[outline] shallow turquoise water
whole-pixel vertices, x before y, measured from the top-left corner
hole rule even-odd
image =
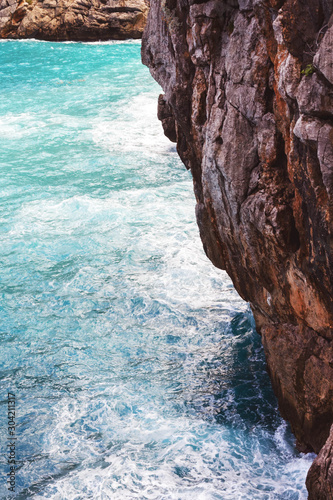
[[[156,104],[159,88],[140,61],[140,43],[70,44],[8,41],[0,43],[1,291],[0,329],[1,351],[1,498],[149,500],[306,499],[304,480],[312,458],[296,453],[290,431],[279,416],[266,371],[262,349],[247,305],[240,300],[225,273],[214,269],[204,255],[194,217],[194,201],[190,176],[179,160],[173,147],[163,135],[156,117]],[[16,494],[9,494],[6,487],[7,391],[15,393],[17,400]]]

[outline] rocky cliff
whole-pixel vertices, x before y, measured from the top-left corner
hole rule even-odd
[[[67,40],[80,41],[87,41],[134,38],[141,38],[148,12],[148,0],[0,0],[0,38],[35,38],[45,40],[63,41]]]
[[[333,124],[333,0],[151,0],[151,8],[143,40],[142,59],[166,93],[159,98],[158,113],[167,136],[176,142],[180,157],[193,174],[197,219],[205,251],[216,266],[227,271],[241,296],[250,302],[266,354],[268,368],[282,415],[290,422],[301,450],[318,452],[325,446],[310,471],[307,483],[315,498],[332,498],[332,440],[329,436],[333,416]]]

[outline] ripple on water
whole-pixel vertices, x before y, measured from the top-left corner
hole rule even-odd
[[[248,306],[238,297],[225,273],[213,268],[203,253],[194,216],[192,181],[157,123],[156,106],[159,89],[140,62],[140,43],[62,44],[31,41],[7,41],[0,46],[2,93],[6,96],[0,99],[1,229],[1,357],[2,409],[8,389],[18,398],[17,498],[92,499],[199,499],[298,500],[306,498],[304,479],[312,458],[297,453],[290,430],[280,417],[265,368],[263,352]],[[1,413],[0,435],[4,444],[6,436],[5,411]],[[4,453],[0,463],[4,478],[8,471]],[[2,499],[8,497],[4,481],[0,485]]]

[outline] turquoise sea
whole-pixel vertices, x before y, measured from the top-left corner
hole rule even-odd
[[[1,358],[0,457],[0,498],[73,500],[86,499],[136,500],[298,500],[307,498],[304,481],[313,457],[298,454],[289,428],[280,417],[265,366],[263,351],[248,305],[239,298],[226,274],[214,268],[203,253],[195,219],[191,177],[177,157],[174,146],[164,137],[155,113],[159,88],[140,61],[140,42],[87,44],[28,41],[7,41],[0,43],[0,219],[1,229],[0,270],[1,284],[0,325]],[[16,395],[15,493],[8,491],[8,392]]]

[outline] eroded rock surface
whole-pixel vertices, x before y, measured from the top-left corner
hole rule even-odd
[[[142,59],[166,93],[159,100],[159,114],[168,137],[175,140],[180,157],[193,174],[197,219],[205,251],[216,266],[227,271],[240,295],[251,304],[258,330],[262,336],[269,370],[282,415],[289,420],[301,450],[320,452],[328,437],[333,419],[333,231],[332,223],[333,207],[333,0],[151,0],[151,9],[143,39]]]
[[[46,40],[63,41],[67,40],[80,41],[87,41],[134,38],[141,38],[147,17],[149,4],[147,0],[0,0],[0,38],[34,38]]]
[[[309,471],[307,478],[307,485],[309,492],[309,500],[329,500],[333,498],[333,463],[332,459],[333,453],[333,428],[332,426],[330,435],[326,443],[313,463]]]

